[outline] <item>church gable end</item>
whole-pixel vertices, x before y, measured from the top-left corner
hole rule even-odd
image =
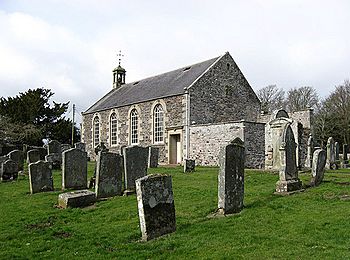
[[[190,98],[190,124],[202,124],[226,122],[230,121],[245,120],[254,122],[256,121],[260,111],[260,101],[229,53],[227,52],[201,77],[189,88]]]

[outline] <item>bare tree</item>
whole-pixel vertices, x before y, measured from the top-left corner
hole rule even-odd
[[[272,112],[273,110],[278,109],[285,108],[285,94],[284,90],[279,88],[275,85],[269,85],[265,87],[259,90],[258,89],[257,95],[259,98],[261,102],[261,107],[262,111],[267,112]]]
[[[306,86],[298,88],[294,88],[288,91],[287,96],[287,108],[290,112],[303,110],[309,108],[313,108],[318,104],[319,100],[318,94],[314,88],[309,86]]]

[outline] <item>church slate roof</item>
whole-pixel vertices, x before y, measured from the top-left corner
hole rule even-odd
[[[218,60],[223,56],[220,56],[215,58],[191,65],[175,70],[151,77],[123,85],[117,89],[113,89],[89,108],[82,114],[88,114],[104,110],[133,104],[156,99],[184,94],[185,89],[195,82],[198,78]]]

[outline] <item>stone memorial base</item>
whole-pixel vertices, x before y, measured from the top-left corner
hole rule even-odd
[[[87,190],[79,190],[81,191],[76,191],[64,193],[59,195],[58,199],[58,203],[59,207],[64,208],[65,208],[72,207],[70,208],[84,207],[92,204],[96,202],[96,195],[94,192]]]
[[[302,186],[302,182],[298,179],[294,179],[296,180],[280,181],[279,180],[276,184],[276,194],[283,193],[287,193],[296,191],[301,190]]]

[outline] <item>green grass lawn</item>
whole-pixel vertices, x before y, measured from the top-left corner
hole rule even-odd
[[[139,225],[136,196],[117,197],[97,202],[95,206],[82,209],[58,209],[56,205],[61,186],[61,171],[54,171],[54,180],[56,191],[29,195],[28,176],[22,177],[16,182],[0,184],[0,259],[64,259],[75,258],[88,259],[121,258],[144,259],[182,259],[186,258],[221,259],[350,259],[350,170],[343,170],[327,172],[323,183],[319,187],[307,189],[303,192],[284,197],[273,194],[278,176],[266,172],[245,170],[245,208],[241,213],[230,217],[212,218],[207,217],[217,208],[217,178],[218,168],[198,167],[196,173],[188,174],[182,173],[182,167],[150,169],[150,173],[165,173],[173,175],[173,185],[177,223],[177,232],[149,242],[140,242],[141,234]],[[310,179],[309,174],[301,174],[304,183]],[[89,163],[89,176],[93,171],[93,164]]]

